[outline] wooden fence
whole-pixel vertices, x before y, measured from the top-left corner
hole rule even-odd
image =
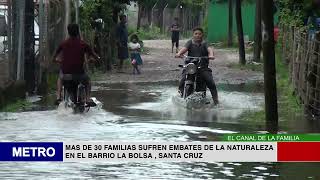
[[[304,106],[306,112],[313,117],[320,120],[320,32],[313,33],[309,33],[305,32],[293,27],[281,27],[282,37],[282,58],[289,66],[290,78],[294,88],[296,95],[300,98],[301,102]]]

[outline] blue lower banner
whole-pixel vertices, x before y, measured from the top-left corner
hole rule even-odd
[[[99,142],[93,142],[0,142],[0,161],[42,161],[75,162],[161,162],[245,162],[277,162],[277,142],[119,142],[115,141]]]
[[[63,161],[63,143],[61,142],[0,142],[0,161]]]

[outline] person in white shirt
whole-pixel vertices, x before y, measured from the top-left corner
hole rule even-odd
[[[131,36],[131,42],[128,44],[130,52],[131,59],[131,63],[133,67],[133,74],[141,74],[141,71],[139,69],[139,65],[141,65],[143,64],[142,59],[140,53],[141,49],[141,45],[139,44],[139,40],[137,34],[136,36],[135,34]]]

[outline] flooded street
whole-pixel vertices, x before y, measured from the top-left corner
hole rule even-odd
[[[189,111],[174,104],[172,98],[176,93],[175,83],[156,84],[148,83],[137,84],[101,85],[93,87],[93,96],[103,103],[102,108],[91,109],[86,115],[75,115],[61,107],[57,110],[37,111],[17,113],[0,113],[0,120],[1,131],[0,136],[1,141],[125,141],[129,142],[154,141],[174,142],[197,141],[216,141],[220,135],[230,133],[264,133],[264,127],[244,123],[239,121],[239,117],[243,112],[262,110],[264,101],[263,94],[259,89],[247,91],[246,88],[237,87],[230,85],[219,85],[219,95],[221,103],[218,108],[207,111]],[[49,163],[45,162],[41,163],[11,162],[7,163],[0,163],[0,179],[78,179],[82,178],[103,179],[148,179],[152,178],[165,179],[234,179],[238,178],[261,179],[274,179],[280,176],[284,172],[308,168],[305,173],[299,174],[300,178],[317,177],[320,164],[308,164],[248,163],[115,163]],[[233,90],[242,88],[242,92]],[[305,128],[304,132],[309,131]]]
[[[287,179],[291,180],[320,179],[320,79],[320,0],[299,1],[279,0],[244,1],[236,0],[33,0],[0,0],[0,180],[101,179],[121,179],[144,180],[153,179],[176,180],[211,179],[220,180],[247,179],[260,180]],[[178,86],[183,97],[179,97]]]

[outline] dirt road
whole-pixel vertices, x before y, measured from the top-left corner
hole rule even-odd
[[[171,44],[170,40],[148,40],[144,42],[144,46],[148,48],[149,52],[148,54],[143,54],[142,56],[144,64],[141,68],[142,68],[142,75],[133,75],[131,67],[125,70],[125,73],[116,73],[115,71],[107,73],[101,76],[96,79],[95,83],[126,83],[149,82],[162,82],[178,80],[180,79],[181,69],[177,66],[183,62],[181,59],[175,59],[173,53],[171,53]],[[215,49],[215,53],[216,59],[210,62],[210,66],[213,70],[214,79],[217,83],[221,83],[236,84],[245,83],[249,81],[263,81],[263,74],[258,72],[248,71],[250,70],[231,69],[227,66],[231,63],[238,63],[238,52],[235,50]],[[185,41],[181,41],[181,45],[184,45]]]

